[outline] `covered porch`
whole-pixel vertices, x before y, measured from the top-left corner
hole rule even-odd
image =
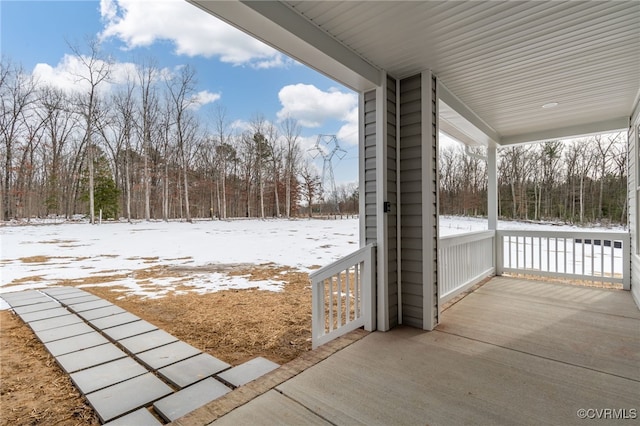
[[[215,402],[176,422],[183,425],[211,422],[285,424],[505,424],[578,424],[585,418],[635,418],[640,384],[640,259],[638,202],[640,103],[640,7],[637,2],[350,2],[250,1],[216,2],[188,0],[197,6],[359,92],[360,251],[312,274],[314,301],[312,363],[281,370],[265,382],[247,386],[244,399]],[[511,232],[500,229],[498,221],[497,156],[502,147],[622,130],[628,134],[629,233],[561,233]],[[485,146],[488,175],[488,232],[452,238],[439,238],[438,153],[441,131],[469,146]],[[448,309],[450,299],[487,277],[504,273],[535,275],[537,280],[496,277]],[[584,281],[612,282],[628,291],[566,285],[546,281],[557,276]],[[374,332],[352,343],[361,327]],[[316,363],[317,353],[329,356]]]
[[[181,425],[207,424],[215,420],[216,424],[493,424],[582,424],[586,419],[637,419],[637,396],[640,392],[640,314],[628,292],[503,277],[496,277],[441,313],[441,322],[432,333],[409,327],[397,327],[386,333],[376,332],[368,334],[358,330],[312,352],[326,359],[300,372],[288,365],[190,414],[174,423]]]

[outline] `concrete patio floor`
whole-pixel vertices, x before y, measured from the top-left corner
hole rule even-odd
[[[640,410],[640,313],[629,292],[496,277],[442,313],[440,325],[432,333],[402,326],[386,333],[376,332],[361,338],[363,332],[327,358],[281,382],[275,376],[263,378],[263,391],[247,398],[249,402],[224,414],[224,407],[236,391],[176,421],[179,425],[216,423],[221,425],[254,424],[418,425],[503,424],[557,425],[606,423],[611,424],[637,424]]]

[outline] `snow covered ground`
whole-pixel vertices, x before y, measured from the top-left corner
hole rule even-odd
[[[603,226],[582,227],[575,225],[566,224],[551,222],[538,222],[506,221],[503,220],[498,222],[498,228],[502,230],[528,230],[553,231],[624,231],[624,227],[618,226],[605,227]],[[440,216],[439,227],[440,237],[456,234],[487,230],[488,226],[487,218],[471,217],[449,216]]]
[[[104,223],[100,226],[86,223],[71,223],[48,225],[7,226],[0,228],[1,248],[0,293],[58,284],[59,280],[78,279],[85,277],[118,277],[103,285],[118,285],[131,289],[132,293],[154,297],[164,292],[144,290],[133,276],[134,271],[156,267],[193,268],[188,285],[199,291],[214,291],[218,289],[257,287],[273,290],[281,289],[282,281],[250,281],[245,277],[228,275],[225,271],[231,265],[272,263],[307,272],[312,267],[325,265],[357,249],[359,245],[358,219],[338,220],[263,220],[201,221],[192,224],[181,222]],[[155,287],[170,287],[185,280],[179,277],[153,278]]]
[[[358,219],[328,220],[282,220],[199,221],[192,224],[181,222],[104,223],[100,225],[81,223],[42,224],[0,227],[1,248],[0,255],[0,293],[60,284],[60,280],[81,280],[88,277],[98,278],[99,285],[122,286],[130,293],[151,297],[158,297],[180,286],[182,292],[185,285],[196,291],[204,292],[222,289],[255,287],[277,291],[282,288],[282,280],[251,281],[245,276],[229,275],[229,270],[244,264],[257,265],[269,263],[307,272],[317,267],[326,265],[350,253],[359,247]],[[487,229],[487,219],[441,216],[440,221],[441,236]],[[540,229],[569,230],[578,228],[550,224],[544,225],[516,222],[500,222],[500,229]],[[185,284],[184,274],[157,274],[143,280],[133,273],[150,269],[169,268],[188,272],[188,283]]]

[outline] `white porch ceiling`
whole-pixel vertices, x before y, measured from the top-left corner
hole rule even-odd
[[[450,93],[495,132],[500,144],[516,143],[626,128],[640,97],[640,1],[513,1],[507,2],[485,1],[280,1],[270,2],[258,1],[228,2],[189,0],[195,4],[348,86],[358,90],[367,90],[379,82],[381,69],[398,79],[431,69]],[[544,109],[542,105],[557,101],[558,107]]]

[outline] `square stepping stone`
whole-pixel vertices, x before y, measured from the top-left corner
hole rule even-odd
[[[76,315],[72,314],[67,311],[67,315],[60,316],[58,317],[40,320],[29,323],[30,328],[35,332],[40,331],[66,326],[71,324],[80,323],[82,322],[82,319]]]
[[[134,336],[152,331],[158,328],[152,324],[148,322],[143,320],[139,320],[134,322],[128,323],[103,330],[103,333],[113,340],[118,341],[129,337]]]
[[[11,305],[15,303],[23,301],[27,301],[35,299],[40,299],[47,296],[38,291],[26,291],[22,292],[3,293],[1,296],[5,301]]]
[[[84,322],[81,322],[69,325],[36,332],[35,333],[38,338],[41,342],[46,343],[66,338],[88,333],[95,332],[95,330]]]
[[[51,301],[36,304],[17,307],[13,308],[14,312],[19,315],[26,314],[26,313],[35,312],[61,307],[60,303],[49,300]]]
[[[42,291],[45,293],[51,295],[60,295],[76,293],[87,293],[86,291],[73,287],[51,287],[44,290]]]
[[[213,378],[209,378],[179,391],[154,403],[154,409],[166,420],[170,422],[175,420],[208,403],[222,396],[232,390]]]
[[[139,360],[148,367],[154,371],[174,363],[191,357],[201,353],[198,349],[182,341],[179,341],[135,355]]]
[[[112,303],[103,299],[99,299],[99,300],[87,302],[76,304],[72,304],[68,305],[69,309],[74,312],[78,313],[95,309],[107,307],[114,306]]]
[[[96,296],[86,292],[81,292],[83,293],[78,293],[70,294],[59,296],[55,296],[54,298],[62,303],[66,305],[88,302],[99,300],[102,300]]]
[[[24,306],[33,305],[50,302],[53,300],[45,295],[39,294],[41,295],[23,299],[12,300],[10,301],[5,299],[9,305],[13,308]]]
[[[89,333],[45,343],[45,346],[50,353],[55,357],[69,353],[108,343],[108,340],[98,333],[97,332]]]
[[[98,329],[103,330],[109,328],[140,320],[141,318],[135,315],[125,311],[94,319],[87,320],[90,324]],[[81,313],[81,316],[97,311],[102,309],[97,309],[97,310],[85,312]],[[101,308],[104,309],[109,309],[107,308]]]
[[[279,367],[280,365],[262,357],[258,357],[230,369],[218,375],[220,378],[236,387],[246,384],[258,378]]]
[[[104,424],[104,426],[155,426],[164,425],[158,419],[145,408],[141,408],[131,413]]]
[[[148,370],[132,359],[127,357],[76,372],[70,375],[71,379],[83,395],[87,394],[98,390],[133,378],[139,376],[148,372]]]
[[[147,405],[173,392],[171,388],[151,373],[147,373],[142,375],[89,394],[85,396],[89,403],[93,407],[101,421],[104,423],[129,412]]]
[[[211,376],[230,367],[230,365],[206,353],[202,353],[195,356],[160,369],[158,373],[172,384],[179,388],[184,388],[203,379]]]
[[[146,333],[120,340],[118,343],[132,353],[135,354],[159,347],[176,341],[179,339],[164,331],[158,329]]]
[[[57,357],[56,360],[63,370],[68,374],[105,363],[118,359],[127,357],[127,354],[111,343],[109,343],[62,355]]]
[[[94,319],[105,317],[112,315],[115,315],[126,312],[125,310],[115,305],[112,305],[101,308],[80,312],[78,312],[78,315],[87,321],[90,321]]]
[[[52,297],[61,302],[65,304],[69,304],[75,302],[79,302],[86,299],[86,301],[97,300],[97,296],[95,296],[87,292],[83,291],[78,291],[78,292],[52,296]]]
[[[61,307],[49,309],[42,311],[31,312],[25,314],[19,315],[22,320],[27,323],[31,322],[45,319],[49,319],[61,316],[68,315],[69,311]]]
[[[41,295],[42,293],[36,290],[27,290],[23,291],[11,292],[2,293],[2,297],[6,300],[13,299],[19,299],[32,297],[35,295]]]

